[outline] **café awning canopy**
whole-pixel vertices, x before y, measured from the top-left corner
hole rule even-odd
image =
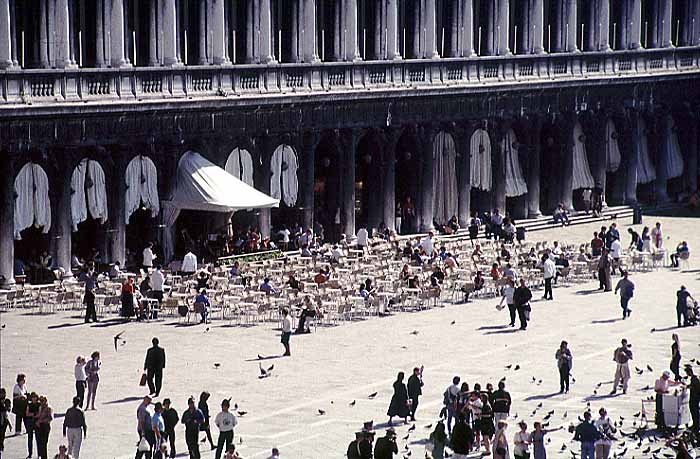
[[[169,204],[178,209],[198,210],[220,212],[231,212],[242,209],[278,207],[279,201],[255,189],[209,161],[196,152],[188,150],[181,158],[178,164],[174,194]]]

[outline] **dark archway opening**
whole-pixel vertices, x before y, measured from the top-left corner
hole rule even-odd
[[[372,228],[377,229],[381,221],[382,203],[381,199],[382,181],[382,169],[380,150],[372,133],[367,133],[360,141],[356,149],[355,194],[356,203],[355,208],[356,228],[366,227],[370,233]]]
[[[43,252],[50,252],[50,239],[49,234],[44,234],[42,229],[32,226],[20,232],[21,240],[14,240],[14,276],[26,275],[25,281],[34,284],[43,284],[53,282],[54,277],[50,270],[42,269],[41,259]],[[15,280],[22,281],[21,277]]]
[[[416,151],[418,141],[414,132],[407,132],[402,135],[397,144],[396,149],[396,178],[395,182],[396,186],[395,194],[397,202],[397,213],[401,218],[400,225],[396,224],[397,231],[401,234],[413,234],[417,232],[417,202],[420,174],[416,173],[419,169],[418,164],[418,155]]]
[[[333,135],[326,135],[318,144],[315,154],[314,206],[315,212],[315,218],[323,227],[326,240],[334,242],[339,240],[341,232],[340,225],[341,170],[338,166],[339,156]]]

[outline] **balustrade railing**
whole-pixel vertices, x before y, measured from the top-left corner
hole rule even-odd
[[[83,100],[95,103],[102,99],[137,100],[143,98],[212,97],[253,94],[259,95],[298,92],[305,93],[343,91],[352,89],[429,87],[446,85],[467,87],[484,83],[495,84],[560,80],[659,75],[665,73],[700,72],[700,47],[676,48],[627,51],[575,53],[567,54],[503,56],[425,60],[407,60],[356,62],[331,62],[308,64],[291,64],[167,67],[144,67],[117,69],[9,69],[0,71],[0,108],[27,103],[48,104]]]

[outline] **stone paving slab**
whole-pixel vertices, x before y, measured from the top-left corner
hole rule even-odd
[[[631,276],[636,284],[632,318],[622,322],[617,296],[593,291],[595,282],[555,288],[555,301],[534,301],[531,326],[525,333],[503,327],[508,323],[507,310],[497,311],[495,299],[481,299],[465,304],[344,324],[308,335],[291,337],[293,357],[269,359],[262,363],[276,365],[271,377],[259,380],[257,354],[272,356],[282,353],[275,323],[246,328],[222,324],[182,326],[175,318],[152,323],[119,324],[107,321],[87,327],[74,311],[38,316],[20,310],[3,314],[0,320],[5,326],[0,333],[0,383],[10,392],[17,372],[26,372],[30,389],[47,395],[57,414],[68,408],[74,390],[73,369],[75,356],[101,350],[103,363],[96,411],[87,411],[88,437],[84,443],[82,458],[133,458],[137,441],[135,411],[144,390],[138,386],[144,355],[152,337],[158,336],[168,355],[162,397],[170,397],[180,413],[186,406],[186,398],[205,390],[211,392],[210,409],[215,416],[221,398],[230,397],[248,414],[240,418],[234,439],[243,458],[266,458],[274,445],[280,448],[285,458],[342,458],[354,432],[370,418],[382,427],[397,371],[409,373],[414,366],[425,365],[425,385],[418,412],[415,432],[404,442],[408,427],[398,423],[399,448],[409,447],[413,458],[424,456],[424,441],[430,432],[425,426],[435,422],[441,406],[443,392],[455,374],[470,384],[496,382],[504,375],[514,400],[512,412],[531,424],[553,408],[552,426],[568,425],[590,404],[594,411],[604,405],[615,420],[624,415],[627,430],[631,430],[632,415],[641,409],[641,400],[652,393],[641,389],[652,382],[670,362],[671,333],[679,332],[684,360],[700,357],[700,327],[675,330],[675,292],[681,283],[700,295],[700,265],[692,256],[689,269],[683,272],[666,269]],[[629,339],[635,353],[634,366],[652,365],[654,373],[633,374],[630,390],[626,396],[608,397],[614,373],[612,352],[623,336]],[[559,395],[554,353],[562,339],[568,340],[574,356],[575,382],[569,395]],[[682,237],[687,238],[692,249],[700,247],[697,220],[690,218],[662,218],[670,247]],[[589,239],[596,224],[527,234],[533,241],[554,238],[582,242]],[[578,448],[567,431],[550,434],[549,457],[570,457],[569,448]],[[26,458],[26,436],[7,438],[5,458]],[[49,450],[52,458],[63,439],[60,434],[62,419],[58,417],[53,424]],[[114,352],[112,337],[123,330],[126,344]],[[186,453],[183,428],[178,431],[178,452]],[[623,242],[628,241],[625,224],[620,226]],[[520,371],[506,370],[508,364],[520,364]],[[213,452],[205,451],[202,458],[214,458]],[[511,422],[509,438],[515,433],[515,422]],[[630,450],[626,457],[645,455]],[[538,403],[544,406],[531,416]],[[592,393],[601,381],[597,396]],[[379,392],[373,400],[367,396]]]

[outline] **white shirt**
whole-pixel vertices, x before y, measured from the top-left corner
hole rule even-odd
[[[197,271],[197,259],[196,255],[189,251],[184,257],[182,262],[181,271],[190,273]]]
[[[290,333],[292,328],[291,319],[290,321],[289,314],[282,319],[282,332],[285,333]]]
[[[621,244],[619,240],[615,239],[611,244],[610,251],[611,249],[611,254],[612,258],[617,259],[621,258]]]
[[[550,257],[543,263],[544,274],[544,278],[547,279],[552,278],[555,276],[556,272],[556,268],[555,264]]]
[[[529,441],[530,434],[526,432],[519,431],[514,434],[514,455],[521,455],[528,450],[528,446],[525,442]],[[522,443],[515,443],[517,442],[524,442]]]
[[[155,291],[163,291],[163,287],[165,279],[165,277],[161,271],[157,269],[150,275],[150,284],[151,288]]]
[[[333,260],[338,261],[344,256],[342,249],[338,248],[337,248],[332,251],[332,256]]]
[[[602,433],[607,429],[611,428],[611,423],[608,417],[604,418],[599,418],[594,422],[594,426]],[[603,444],[612,445],[612,440],[604,436],[603,438],[599,439],[594,443],[598,444]]]
[[[368,232],[365,228],[361,228],[357,233],[357,245],[363,246],[367,246],[368,244],[368,236],[369,238]]]
[[[507,304],[514,304],[513,295],[514,297],[515,288],[510,286],[509,286],[504,289],[503,293],[503,297],[507,298],[506,299]]]
[[[215,418],[215,423],[218,428],[220,432],[226,432],[233,431],[235,426],[237,425],[237,420],[235,416],[230,412],[225,412],[221,411]]]
[[[423,249],[428,256],[432,256],[434,249],[434,242],[432,238],[428,236],[422,240],[420,244]]]
[[[75,381],[86,381],[87,377],[85,370],[86,363],[79,364],[77,362],[74,368]]]
[[[154,261],[156,257],[152,251],[150,247],[146,247],[143,251],[143,265],[147,267],[152,267],[153,265],[153,261]]]
[[[13,398],[16,398],[21,396],[25,396],[26,397],[28,393],[28,388],[27,390],[26,384],[24,385],[15,384],[13,388]]]
[[[290,236],[291,232],[287,229],[283,229],[278,232],[278,236],[279,234],[282,238],[282,242],[287,243],[291,242],[290,241]]]
[[[300,237],[300,244],[302,245],[306,245],[311,246],[311,245],[313,241],[313,236],[312,232],[311,234],[304,232]]]

